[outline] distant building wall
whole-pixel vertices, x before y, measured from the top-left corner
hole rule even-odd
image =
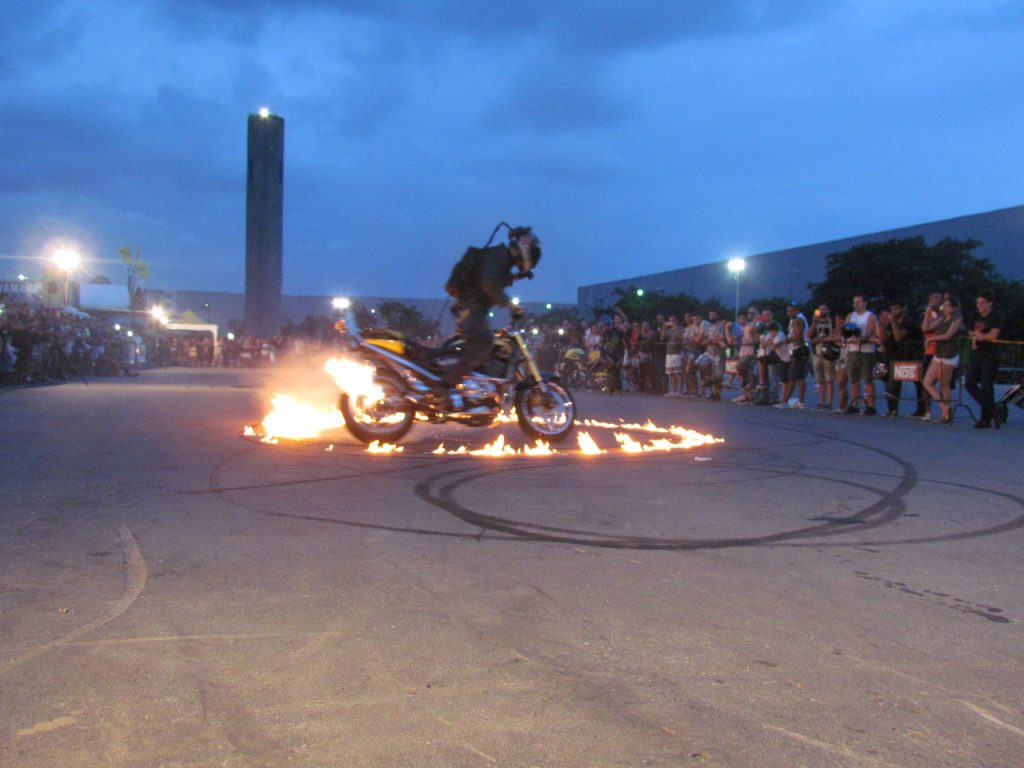
[[[1007,278],[1024,281],[1024,205],[999,210],[745,257],[746,267],[740,278],[740,303],[759,297],[764,298],[782,296],[803,301],[810,294],[806,284],[821,282],[826,276],[828,255],[845,251],[858,244],[921,236],[930,245],[948,237],[962,240],[973,239],[983,242],[972,254],[992,260],[998,273]],[[735,304],[736,281],[723,261],[660,273],[639,275],[610,282],[582,286],[577,289],[578,310],[586,316],[596,307],[613,305],[617,299],[615,289],[633,287],[670,294],[688,293],[702,300],[717,298],[730,308]],[[850,286],[851,291],[867,288],[863,286]]]
[[[204,322],[217,324],[222,334],[227,332],[231,324],[237,324],[242,320],[245,308],[245,296],[240,293],[207,291],[150,289],[147,293],[147,306],[161,306],[167,309],[174,318],[190,310]],[[445,299],[410,299],[374,296],[354,297],[363,307],[375,307],[386,301],[397,302],[418,309],[426,320],[438,320],[443,334],[449,334],[454,328],[454,320],[449,310],[450,301]],[[300,323],[309,316],[333,317],[337,315],[331,304],[333,296],[313,296],[283,295],[281,299],[281,320]],[[524,306],[530,314],[539,315],[547,311],[545,304],[538,302],[526,302]],[[491,327],[498,327],[509,319],[506,311],[498,309]],[[553,304],[553,309],[563,309],[572,305],[566,304]]]
[[[281,294],[283,275],[283,183],[284,119],[275,115],[249,115],[246,214],[246,268],[244,324],[247,332],[262,336],[272,336],[279,331],[281,320]]]

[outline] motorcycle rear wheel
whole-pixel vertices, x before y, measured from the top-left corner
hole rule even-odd
[[[380,399],[371,402],[364,396],[352,396],[343,392],[338,403],[348,431],[357,439],[368,444],[375,441],[395,443],[407,433],[413,424],[414,410],[403,396],[405,386],[399,376],[387,371],[377,371],[374,376],[374,382],[384,393]]]
[[[551,443],[556,443],[565,439],[573,429],[576,413],[574,400],[569,390],[555,382],[547,382],[546,391],[538,385],[517,391],[515,405],[519,427],[532,439],[538,439]]]

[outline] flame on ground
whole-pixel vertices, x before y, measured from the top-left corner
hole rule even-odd
[[[287,395],[275,394],[271,401],[271,409],[263,419],[260,425],[264,434],[263,441],[270,442],[280,438],[298,440],[315,438],[323,431],[340,428],[343,424],[343,418],[339,410],[334,409],[322,410],[308,403],[297,401]],[[255,436],[256,430],[251,427],[246,427],[245,434]]]
[[[588,455],[596,455],[606,453],[606,449],[601,449],[587,432],[577,432],[577,439],[581,453]]]
[[[399,453],[404,451],[404,447],[388,443],[382,443],[374,439],[367,447],[367,452],[377,454],[386,454]]]

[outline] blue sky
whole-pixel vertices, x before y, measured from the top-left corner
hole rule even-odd
[[[1021,149],[1024,119],[1024,2],[745,0],[630,2],[327,0],[156,0],[0,1],[0,278],[39,273],[39,259],[57,237],[81,243],[89,273],[121,278],[117,247],[138,248],[150,267],[150,287],[241,291],[244,285],[246,116],[264,106],[285,118],[285,293],[438,297],[448,270],[468,244],[482,244],[498,221],[534,225],[546,250],[536,281],[516,287],[527,300],[575,301],[575,286],[1022,204]]]

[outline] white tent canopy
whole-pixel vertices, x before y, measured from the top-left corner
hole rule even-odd
[[[96,284],[81,284],[79,288],[80,306],[83,310],[117,312],[128,311],[131,307],[130,296],[126,285]]]

